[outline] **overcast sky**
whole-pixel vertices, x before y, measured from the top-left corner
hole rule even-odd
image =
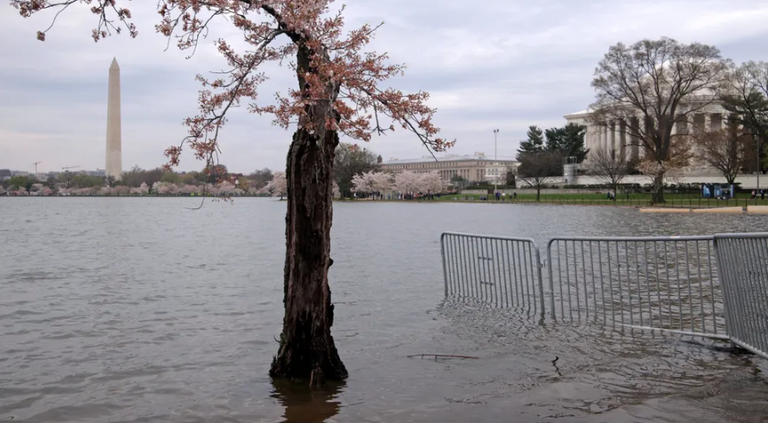
[[[696,41],[712,44],[736,62],[768,59],[768,2],[755,0],[667,0],[661,1],[617,0],[488,0],[472,2],[452,0],[347,0],[347,27],[384,21],[371,48],[389,53],[393,61],[407,64],[406,76],[392,80],[392,85],[405,90],[426,90],[432,94],[430,105],[439,109],[436,121],[445,138],[458,140],[452,154],[494,153],[493,129],[499,128],[498,155],[512,156],[530,124],[546,127],[564,125],[563,115],[586,108],[595,96],[590,84],[595,66],[612,44],[668,36],[687,43]],[[95,43],[89,35],[96,22],[86,6],[78,4],[60,16],[45,42],[35,41],[36,30],[47,28],[53,15],[47,12],[25,20],[6,2],[0,8],[0,92],[0,167],[32,171],[37,160],[41,171],[59,170],[64,166],[80,166],[84,169],[104,168],[108,67],[115,56],[122,71],[122,135],[123,167],[127,170],[135,164],[148,169],[164,163],[163,149],[180,141],[186,133],[182,120],[197,112],[197,74],[221,69],[222,63],[212,45],[215,37],[238,38],[228,26],[217,26],[192,59],[172,47],[165,51],[166,39],[153,31],[159,17],[151,2],[129,2],[140,35],[135,40],[123,34]],[[223,154],[220,159],[231,171],[248,173],[261,168],[284,169],[290,133],[271,125],[271,119],[248,114],[243,108],[233,114],[221,137]],[[428,154],[415,138],[402,131],[375,139],[367,146],[386,158],[415,158]],[[296,83],[288,68],[269,67],[270,81],[262,86],[263,99]],[[185,153],[179,170],[199,170],[203,165]]]

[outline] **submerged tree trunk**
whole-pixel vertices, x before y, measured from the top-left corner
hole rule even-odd
[[[274,378],[309,379],[311,385],[317,386],[328,380],[340,380],[347,377],[347,371],[338,354],[331,332],[334,308],[328,282],[328,270],[332,263],[330,256],[330,233],[332,222],[332,178],[334,150],[338,144],[338,134],[334,131],[322,131],[321,137],[300,128],[294,135],[287,159],[287,173],[286,258],[284,272],[284,300],[285,312],[279,350],[271,365],[270,374]]]

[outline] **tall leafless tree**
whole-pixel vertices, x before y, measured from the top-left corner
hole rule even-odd
[[[742,128],[732,126],[728,128],[704,133],[696,139],[699,148],[696,155],[701,162],[709,165],[718,170],[725,178],[728,184],[733,184],[740,171],[747,163],[747,159],[753,156],[749,154],[752,135],[749,131]]]
[[[520,164],[516,169],[519,176],[524,183],[536,189],[536,201],[540,201],[540,191],[546,185],[562,174],[563,165],[562,164],[562,158],[559,152],[547,151],[538,151],[540,152],[521,153],[519,156]]]
[[[727,85],[721,89],[720,96],[724,107],[730,112],[729,125],[734,126],[741,126],[748,129],[752,133],[754,140],[749,149],[747,155],[751,156],[751,160],[745,164],[746,168],[757,170],[760,166],[759,157],[765,158],[764,148],[768,145],[768,62],[755,62],[749,61],[737,67],[733,67],[728,71]]]
[[[641,167],[659,172],[653,175],[654,183],[653,203],[664,203],[664,177],[669,169],[678,169],[687,165],[687,159],[673,155],[675,139],[688,137],[684,131],[675,131],[675,125],[687,125],[690,116],[705,109],[717,98],[716,91],[723,85],[728,62],[721,58],[719,50],[712,46],[696,43],[686,45],[665,37],[658,40],[643,40],[630,46],[619,43],[611,47],[596,69],[592,85],[596,90],[596,101],[590,106],[593,111],[590,118],[592,124],[608,125],[612,122],[624,128],[629,139],[626,144],[643,147],[648,164]]]
[[[610,185],[614,195],[614,199],[616,198],[618,186],[621,182],[628,174],[630,170],[630,165],[628,161],[623,158],[614,149],[610,150],[604,148],[600,148],[591,152],[588,166],[589,171],[598,179],[604,183]]]

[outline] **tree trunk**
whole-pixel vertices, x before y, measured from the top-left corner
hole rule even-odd
[[[536,188],[537,191],[536,196],[536,201],[538,202],[540,201],[540,197],[541,185],[537,185]]]
[[[653,187],[653,191],[652,195],[651,204],[662,204],[666,202],[664,196],[664,174],[658,175],[654,178]]]
[[[338,134],[334,131],[322,131],[322,139],[300,128],[294,135],[287,159],[287,173],[286,258],[284,272],[284,300],[285,312],[279,350],[271,365],[270,374],[273,378],[308,379],[311,385],[316,386],[327,380],[341,380],[347,377],[347,371],[339,356],[331,334],[334,308],[328,282],[328,270],[333,262],[330,257],[330,233],[332,222],[332,179],[334,150],[338,144]]]

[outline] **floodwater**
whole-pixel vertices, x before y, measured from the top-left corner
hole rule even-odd
[[[206,203],[202,210],[187,210],[200,200],[172,198],[0,198],[0,421],[49,422],[575,422],[768,422],[768,361],[732,349],[727,344],[673,335],[613,332],[598,326],[558,326],[516,311],[444,300],[439,235],[444,231],[531,237],[541,244],[555,235],[683,235],[768,230],[768,220],[761,216],[645,214],[627,208],[519,205],[396,203],[336,203],[334,214],[331,284],[337,314],[333,334],[351,376],[346,383],[316,391],[289,384],[274,384],[266,375],[281,327],[285,203],[270,199],[236,199],[233,205],[222,202]],[[421,354],[451,354],[475,358],[439,360],[409,356]]]

